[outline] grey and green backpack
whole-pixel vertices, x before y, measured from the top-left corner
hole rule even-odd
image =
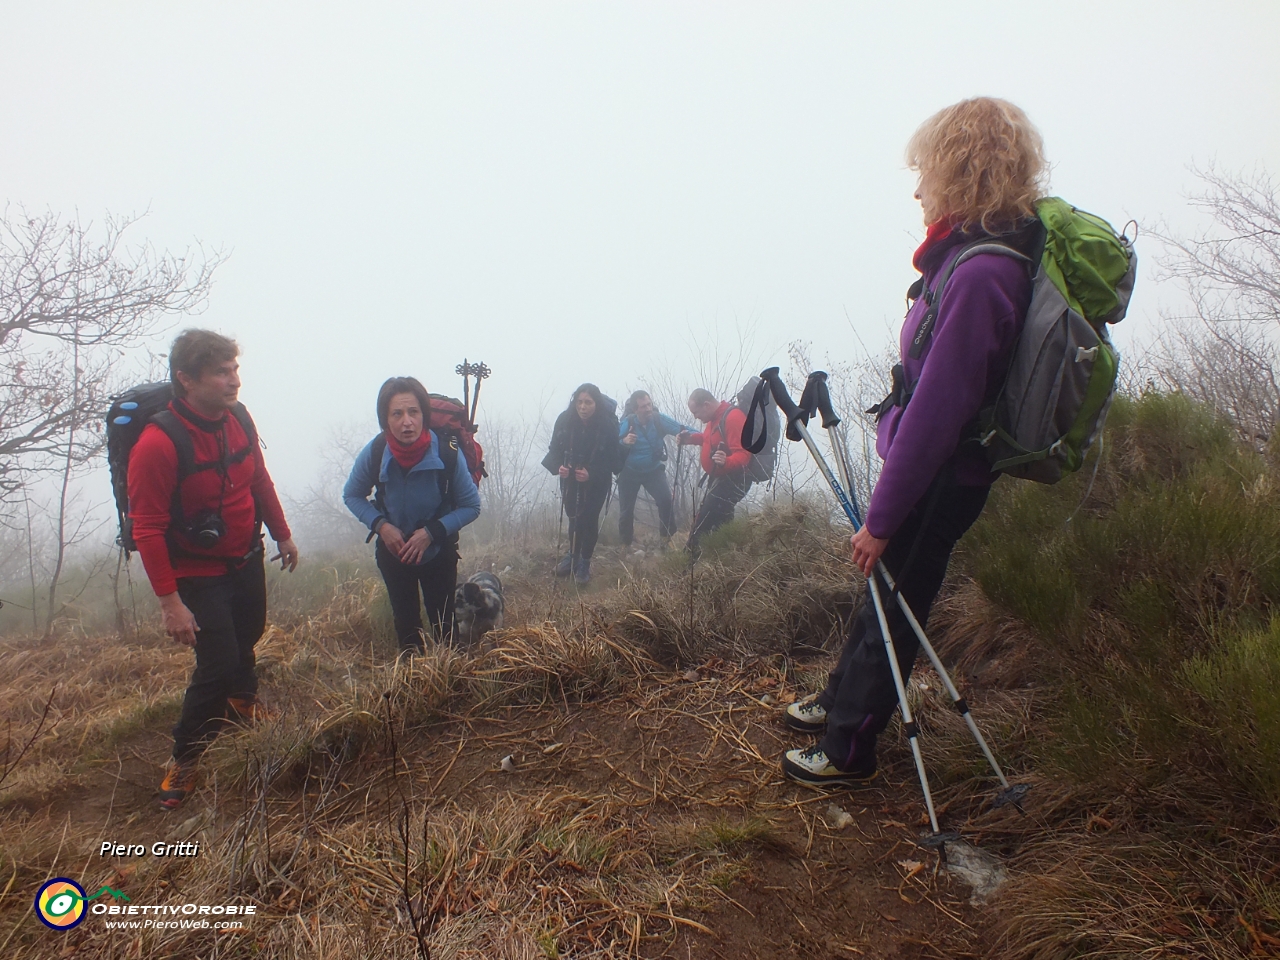
[[[1029,308],[1002,387],[994,404],[979,413],[975,437],[984,448],[993,470],[1051,485],[1081,467],[1089,448],[1100,433],[1115,392],[1120,360],[1105,328],[1124,319],[1133,289],[1137,260],[1132,241],[1098,217],[1077,209],[1059,198],[1045,198],[1035,206],[1044,237],[1043,251],[1037,259],[991,236],[980,239],[963,249],[927,296],[930,304],[939,304],[947,279],[968,258],[985,253],[1007,256],[1027,262],[1033,285]],[[912,353],[918,354],[929,337],[937,309],[928,310],[913,339]]]

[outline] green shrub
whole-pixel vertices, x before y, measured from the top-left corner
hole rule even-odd
[[[1251,795],[1280,813],[1280,639],[1280,618],[1274,618],[1267,629],[1240,632],[1220,639],[1215,648],[1184,663],[1180,672],[1188,687],[1198,695],[1205,707],[1205,746],[1219,755],[1220,762],[1237,776],[1240,784]]]
[[[1280,811],[1280,620],[1271,618],[1280,605],[1280,508],[1267,462],[1255,451],[1237,444],[1230,427],[1184,396],[1149,392],[1138,398],[1118,398],[1109,419],[1106,442],[1081,472],[1051,487],[1003,479],[993,490],[989,507],[960,547],[957,566],[973,577],[992,601],[1026,623],[1043,642],[1044,679],[1052,697],[1046,729],[1035,744],[1036,755],[1076,780],[1119,787],[1136,782],[1150,786],[1181,774],[1213,780]]]

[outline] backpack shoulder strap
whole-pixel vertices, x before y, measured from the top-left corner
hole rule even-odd
[[[982,254],[996,254],[1016,259],[1031,266],[1031,257],[998,240],[984,238],[967,245],[950,264],[931,290],[919,285],[928,307],[917,328],[907,355],[914,360],[919,358],[930,338],[936,321],[945,287],[951,276],[960,265],[975,256]],[[911,290],[917,290],[914,284]]]
[[[174,487],[170,503],[170,524],[174,529],[182,524],[182,504],[181,493],[183,481],[196,471],[195,462],[194,442],[188,430],[177,415],[168,407],[152,415],[150,421],[163,431],[173,444],[177,458],[177,468]]]
[[[245,407],[242,403],[238,402],[231,407],[230,412],[239,423],[247,438],[251,449],[261,441],[253,420]]]
[[[385,516],[385,485],[381,480],[381,466],[387,443],[385,434],[380,433],[370,442],[369,462],[368,466],[374,478],[374,503]]]
[[[438,454],[443,464],[443,469],[439,471],[437,479],[440,496],[440,505],[437,512],[437,519],[454,508],[454,480],[458,464],[459,446],[456,438],[453,434],[437,435],[439,446]]]
[[[195,460],[194,443],[189,432],[178,416],[171,410],[166,408],[152,415],[150,421],[162,430],[174,446],[178,462],[176,479],[178,484],[195,472]]]

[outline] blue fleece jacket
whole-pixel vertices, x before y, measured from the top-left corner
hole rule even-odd
[[[619,427],[619,438],[623,438],[634,428],[637,442],[629,448],[623,445],[624,450],[629,450],[623,469],[629,473],[651,473],[662,465],[663,437],[677,435],[682,431],[693,432],[691,428],[686,427],[666,415],[655,412],[647,424],[641,423],[638,416],[632,414],[621,419]]]
[[[437,517],[441,505],[438,473],[445,467],[438,453],[439,441],[435,432],[431,431],[431,444],[423,459],[406,472],[394,458],[389,448],[385,449],[376,472],[370,461],[374,440],[366,445],[357,456],[343,491],[344,503],[358,519],[372,530],[378,520],[384,517],[407,536],[424,527],[432,537],[432,542],[424,552],[419,564],[425,564],[437,555],[442,542],[476,519],[480,512],[480,497],[476,486],[469,473],[465,457],[459,453],[452,483],[453,508]],[[378,481],[384,484],[384,513],[370,498]]]

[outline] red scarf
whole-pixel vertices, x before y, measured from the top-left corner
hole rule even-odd
[[[934,222],[928,226],[925,239],[913,255],[913,265],[920,272],[924,272],[923,262],[929,251],[939,243],[949,237],[954,229],[951,220],[943,219]]]
[[[388,431],[385,434],[388,448],[395,459],[406,472],[421,461],[430,448],[431,440],[429,430],[423,429],[416,440],[409,444],[402,443]]]

